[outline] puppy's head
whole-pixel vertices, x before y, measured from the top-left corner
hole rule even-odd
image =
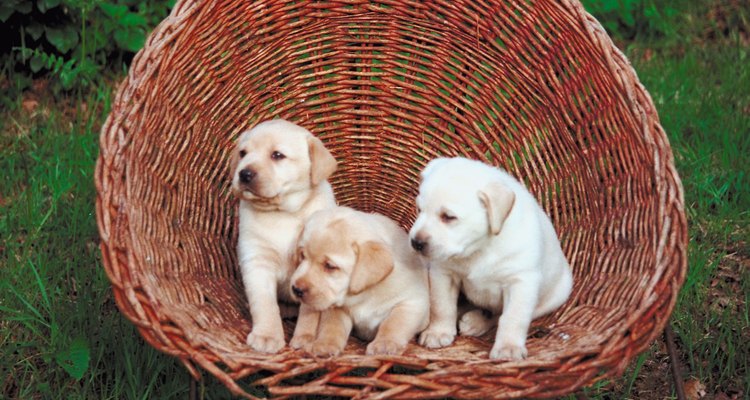
[[[347,295],[355,295],[362,292],[385,279],[392,271],[394,267],[393,256],[385,243],[365,233],[362,229],[362,223],[353,211],[342,206],[334,209],[320,211],[313,214],[307,222],[298,242],[297,259],[299,264],[291,279],[291,290],[296,298],[317,310],[323,310],[332,306],[342,306]]]
[[[484,245],[489,238],[500,233],[503,223],[514,206],[515,200],[514,192],[493,178],[493,168],[476,161],[460,158],[439,158],[430,162],[423,171],[419,194],[416,199],[418,216],[410,231],[410,239],[413,248],[421,254],[431,259],[442,260],[457,257],[468,257]]]
[[[243,133],[238,140],[232,156],[232,190],[234,194],[260,208],[271,208],[283,201],[286,195],[310,189],[328,178],[336,170],[336,161],[319,139],[315,137],[306,129],[282,119],[277,119],[260,123],[250,130]]]

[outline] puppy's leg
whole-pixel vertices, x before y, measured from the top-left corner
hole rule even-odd
[[[320,320],[320,312],[316,311],[303,303],[300,305],[299,314],[292,339],[289,344],[291,348],[308,350],[315,338]]]
[[[554,311],[565,303],[569,297],[571,293],[573,285],[573,279],[572,272],[566,261],[564,261],[557,265],[558,273],[550,280],[556,282],[552,290],[549,290],[541,296],[533,315],[533,319],[550,313]]]
[[[419,343],[424,346],[430,348],[438,348],[450,345],[454,340],[456,333],[457,311],[457,305],[459,290],[459,286],[457,280],[450,274],[443,271],[438,268],[431,268],[429,272],[430,290],[430,322],[426,330],[422,332],[419,339]]]
[[[492,328],[496,320],[494,318],[486,316],[484,311],[480,309],[471,309],[463,314],[460,318],[458,325],[459,333],[464,336],[481,336]]]
[[[280,311],[277,300],[277,283],[275,275],[269,268],[254,268],[246,274],[242,274],[253,278],[245,281],[246,292],[249,302],[253,326],[252,330],[247,337],[247,344],[257,351],[269,353],[277,353],[284,345],[284,335]]]
[[[409,304],[399,304],[391,310],[388,316],[381,324],[375,338],[367,347],[366,354],[371,355],[376,354],[399,355],[403,352],[407,344],[424,325],[424,308],[420,309]]]
[[[490,359],[509,360],[519,360],[527,357],[527,350],[525,346],[526,338],[538,297],[539,278],[534,277],[521,280],[503,290],[503,312],[499,319],[499,324],[494,344],[489,355]]]
[[[321,312],[318,333],[317,337],[310,347],[310,353],[316,356],[329,357],[340,354],[344,348],[352,328],[353,322],[347,313],[342,308],[332,308]]]

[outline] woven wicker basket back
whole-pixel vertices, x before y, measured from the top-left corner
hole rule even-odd
[[[557,396],[618,373],[663,330],[686,272],[686,228],[681,187],[667,141],[651,101],[630,66],[598,24],[572,0],[319,2],[184,0],[153,33],[120,88],[101,134],[101,153],[96,172],[98,220],[103,260],[118,306],[153,347],[180,358],[196,378],[199,365],[240,395],[255,384],[271,395],[315,394],[411,398],[444,396],[486,398],[491,397]],[[235,255],[237,232],[236,201],[229,192],[228,157],[238,134],[258,122],[278,116],[305,126],[322,139],[340,163],[331,180],[340,204],[386,214],[408,228],[415,218],[414,200],[422,167],[437,155],[463,155],[503,167],[525,183],[552,218],[575,274],[575,287],[569,302],[553,315],[535,321],[528,340],[529,359],[501,364],[487,360],[493,337],[459,338],[452,347],[431,351],[412,343],[402,357],[365,357],[363,343],[351,338],[344,355],[330,360],[316,360],[288,348],[273,357],[251,351],[243,342],[251,326]],[[288,336],[294,326],[291,320],[285,326]]]

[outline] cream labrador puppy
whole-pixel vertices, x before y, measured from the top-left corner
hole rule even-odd
[[[240,135],[233,155],[232,192],[241,199],[239,206],[239,225],[238,258],[254,327],[247,337],[247,344],[257,351],[275,353],[284,346],[285,341],[278,301],[295,301],[289,290],[289,279],[295,268],[292,258],[296,249],[296,241],[307,217],[316,211],[336,206],[332,188],[327,179],[336,170],[337,164],[334,158],[319,139],[302,127],[282,119],[275,119],[261,123]]]
[[[503,171],[480,162],[463,158],[438,158],[430,162],[422,173],[422,180],[416,200],[419,213],[410,233],[412,247],[428,259],[431,294],[431,314],[429,327],[420,335],[420,344],[430,348],[444,347],[452,343],[457,332],[457,299],[461,289],[472,304],[500,316],[494,344],[489,355],[491,359],[516,360],[526,358],[525,341],[531,321],[556,309],[566,301],[572,289],[572,273],[550,220],[534,198],[517,180]],[[489,319],[479,308],[463,314],[458,324],[459,334],[478,337],[496,325],[495,317]]]
[[[366,350],[367,354],[401,354],[410,340],[428,325],[429,319],[429,293],[427,272],[420,258],[409,247],[407,233],[391,219],[379,214],[368,214],[344,206],[314,213],[306,224],[298,244],[299,265],[292,277],[292,291],[304,305],[321,312],[319,325],[300,326],[303,316],[298,323],[298,331],[304,331],[305,343],[300,345],[316,356],[334,356],[343,351],[352,328],[358,337],[371,341]]]

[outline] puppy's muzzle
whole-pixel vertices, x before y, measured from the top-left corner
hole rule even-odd
[[[255,178],[257,174],[254,170],[247,168],[243,169],[239,172],[239,181],[243,184],[247,185],[252,183],[253,179]]]
[[[411,239],[411,246],[418,252],[424,254],[426,253],[428,245],[427,241],[418,236],[416,237]]]
[[[291,289],[295,297],[296,297],[300,300],[302,300],[305,296],[305,294],[309,291],[305,288],[301,286],[293,285],[292,285]]]

